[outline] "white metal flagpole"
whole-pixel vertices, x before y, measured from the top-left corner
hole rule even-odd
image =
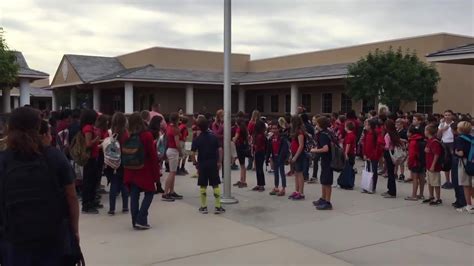
[[[224,94],[224,139],[223,143],[224,155],[223,165],[224,173],[224,191],[222,199],[222,203],[227,204],[231,204],[238,203],[238,200],[231,196],[231,152],[230,148],[231,138],[231,79],[232,75],[231,64],[231,0],[225,0],[224,5]]]

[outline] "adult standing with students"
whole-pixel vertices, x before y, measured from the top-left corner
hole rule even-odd
[[[446,110],[444,113],[444,119],[441,120],[438,129],[438,136],[441,140],[444,145],[449,149],[450,154],[453,154],[454,150],[454,134],[451,125],[456,122],[454,122],[454,114],[452,110]],[[446,181],[442,186],[442,188],[447,189],[453,189],[453,186],[451,180],[451,175],[450,177],[451,172],[449,169],[448,171],[444,171],[445,175]]]

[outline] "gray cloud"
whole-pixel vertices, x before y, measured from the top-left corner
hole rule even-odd
[[[7,40],[11,48],[24,51],[29,57],[29,65],[53,74],[62,55],[66,53],[89,54],[112,56],[154,46],[217,50],[222,50],[223,8],[223,0],[69,0],[5,0],[0,2],[0,25],[5,27]],[[473,0],[384,0],[233,0],[233,48],[235,52],[250,53],[254,59],[351,45],[368,42],[440,32],[448,32],[474,36],[474,28]],[[29,15],[24,19],[25,9]]]

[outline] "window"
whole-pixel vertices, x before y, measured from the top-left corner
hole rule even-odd
[[[271,98],[271,112],[274,113],[280,112],[279,111],[279,96],[277,95],[272,95]]]
[[[287,94],[289,95],[285,95],[285,111],[286,113],[290,113],[291,111],[291,95]]]
[[[417,101],[417,111],[418,113],[427,114],[431,114],[433,111],[433,97],[431,96],[425,96],[427,97],[423,97],[421,100]]]
[[[322,96],[322,113],[332,113],[332,94],[330,93],[323,93]]]
[[[363,101],[362,112],[367,113],[372,110],[375,110],[375,100],[371,100],[363,99]]]
[[[352,100],[349,96],[344,93],[342,93],[341,96],[341,110],[343,113],[347,113],[352,110]]]
[[[302,94],[302,101],[301,101],[303,106],[304,106],[307,112],[310,113],[311,111],[311,94]]]
[[[119,95],[114,95],[112,99],[112,107],[114,112],[118,111],[122,111],[121,96]]]
[[[264,112],[264,96],[262,95],[258,95],[256,101],[256,109],[261,112]]]

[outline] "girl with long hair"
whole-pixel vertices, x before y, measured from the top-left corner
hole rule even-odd
[[[304,144],[306,132],[303,122],[300,116],[294,115],[291,119],[291,140],[290,149],[292,156],[291,163],[293,164],[295,173],[295,191],[289,197],[289,199],[298,200],[305,200],[304,189],[304,178],[303,173],[306,167],[307,160],[306,155],[304,151]]]
[[[238,125],[233,141],[236,147],[237,155],[240,166],[240,180],[232,186],[235,186],[241,188],[247,187],[246,178],[246,172],[247,170],[245,166],[245,158],[250,156],[249,137],[246,124],[244,118],[239,118],[237,121],[237,125]]]
[[[182,199],[183,197],[175,192],[174,189],[176,173],[178,168],[178,163],[180,155],[183,153],[179,144],[180,142],[179,138],[180,136],[180,132],[178,127],[179,117],[178,113],[172,113],[170,116],[170,120],[166,131],[167,147],[166,155],[168,159],[169,167],[169,174],[167,179],[165,183],[165,190],[161,200],[171,202],[177,199]]]
[[[383,155],[384,140],[378,128],[379,122],[377,118],[372,118],[365,122],[365,133],[363,139],[363,148],[364,160],[368,162],[371,170],[373,174],[373,187],[372,191],[364,190],[361,192],[372,194],[376,192],[376,189],[378,177],[378,163]]]
[[[266,128],[264,122],[258,119],[255,126],[254,142],[255,160],[256,172],[257,180],[257,186],[251,190],[256,191],[263,192],[265,189],[265,179],[263,166],[264,166],[266,150],[266,142],[267,140],[265,134]]]
[[[394,151],[396,147],[400,147],[403,145],[399,135],[398,134],[395,123],[393,120],[390,119],[385,121],[385,129],[384,144],[385,142],[384,149],[384,157],[387,170],[388,179],[387,186],[388,191],[382,194],[383,197],[388,198],[395,198],[397,193],[396,188],[396,181],[397,177],[395,173],[395,166],[392,160],[391,155]]]

